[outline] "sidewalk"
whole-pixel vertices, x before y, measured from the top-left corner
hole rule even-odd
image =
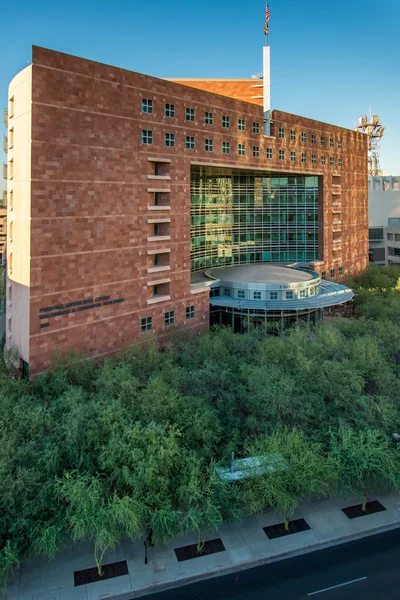
[[[207,578],[238,571],[252,567],[320,549],[384,531],[400,526],[400,498],[399,494],[387,495],[378,494],[370,498],[378,500],[386,507],[386,511],[351,519],[342,512],[341,508],[360,503],[360,497],[332,498],[303,504],[293,517],[306,519],[312,529],[270,540],[261,528],[281,522],[279,515],[271,512],[247,519],[239,526],[224,526],[218,533],[209,535],[207,539],[221,538],[226,551],[179,562],[173,549],[197,542],[196,536],[191,534],[182,537],[167,546],[149,548],[148,565],[144,565],[144,550],[143,541],[135,543],[125,541],[118,546],[115,552],[105,557],[104,564],[126,560],[129,574],[90,584],[74,587],[74,571],[95,567],[91,546],[87,544],[66,549],[51,562],[41,559],[22,565],[11,578],[6,596],[7,600],[101,600],[105,599],[128,600]]]

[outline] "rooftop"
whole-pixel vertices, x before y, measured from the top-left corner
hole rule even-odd
[[[230,267],[224,267],[214,268],[207,270],[206,274],[210,277],[224,281],[228,281],[238,283],[273,284],[283,284],[310,281],[316,276],[310,272],[274,264],[260,264],[253,264]]]

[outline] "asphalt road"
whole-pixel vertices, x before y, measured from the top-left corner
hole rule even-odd
[[[331,548],[244,571],[176,588],[147,597],[156,600],[400,600],[400,530],[395,530]]]

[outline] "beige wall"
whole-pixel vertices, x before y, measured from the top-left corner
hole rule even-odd
[[[6,341],[7,346],[17,346],[20,356],[29,363],[29,321],[30,269],[31,173],[31,135],[32,113],[32,67],[28,66],[11,81],[9,88],[9,118],[8,127],[9,131],[8,170],[8,196],[7,219],[8,223],[7,242],[7,252],[8,274],[7,298]],[[13,170],[10,169],[10,161],[13,161]],[[14,106],[12,109],[11,98],[14,98]],[[12,238],[10,234],[12,227]]]

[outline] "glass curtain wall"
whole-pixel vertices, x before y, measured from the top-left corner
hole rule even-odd
[[[318,259],[318,177],[299,175],[273,175],[239,171],[224,168],[200,167],[191,167],[191,270],[196,271],[215,266],[262,262],[276,262],[311,261]]]

